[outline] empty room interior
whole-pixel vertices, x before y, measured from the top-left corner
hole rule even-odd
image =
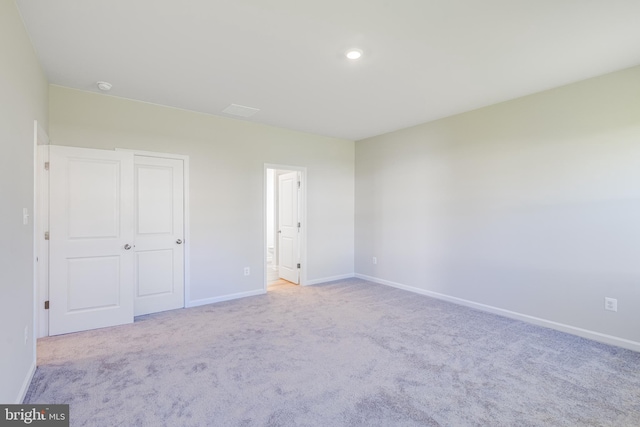
[[[3,240],[0,291],[0,405],[68,405],[71,426],[307,426],[640,426],[640,24],[640,2],[634,0],[340,1],[151,1],[0,0],[0,124]]]

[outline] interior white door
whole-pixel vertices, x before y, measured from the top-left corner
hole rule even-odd
[[[135,155],[134,161],[135,215],[135,289],[134,310],[135,316],[184,307],[184,236],[183,227],[184,209],[183,164],[182,160],[142,156]]]
[[[298,284],[299,280],[299,224],[298,210],[299,176],[299,172],[290,172],[278,176],[278,243],[279,277],[291,282]]]
[[[53,335],[129,323],[133,321],[133,204],[133,157],[132,153],[57,146],[51,145],[50,150],[50,285],[49,335]]]

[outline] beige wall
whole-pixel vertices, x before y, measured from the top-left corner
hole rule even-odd
[[[417,290],[441,294],[594,332],[585,335],[640,349],[640,333],[640,67],[637,67],[362,141],[356,142],[356,273]],[[618,313],[604,311],[604,297],[618,298]],[[377,265],[372,264],[372,256],[378,257]]]
[[[52,144],[105,149],[126,148],[190,155],[191,300],[206,300],[263,289],[264,248],[263,197],[265,163],[306,167],[308,200],[307,247],[308,265],[303,266],[308,281],[319,281],[338,276],[353,275],[354,218],[354,142],[323,137],[231,119],[202,114],[54,86],[50,86],[50,136]],[[249,277],[243,276],[244,266],[250,266],[252,273]]]
[[[1,211],[0,232],[2,239],[0,257],[0,403],[13,403],[21,399],[35,364],[33,309],[33,187],[33,159],[34,119],[47,129],[47,84],[13,0],[0,0],[0,144],[2,151],[0,158]],[[28,226],[22,223],[22,208],[27,208],[31,216]],[[24,328],[28,327],[28,341],[24,342]]]

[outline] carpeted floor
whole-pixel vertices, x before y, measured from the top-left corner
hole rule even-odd
[[[24,403],[70,403],[71,426],[640,426],[640,354],[376,284],[354,279],[310,287],[281,286],[267,295],[139,317],[134,324],[43,339],[38,342],[39,366]]]

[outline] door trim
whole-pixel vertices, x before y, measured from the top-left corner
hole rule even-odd
[[[300,240],[299,244],[300,248],[300,260],[301,266],[299,274],[299,283],[302,287],[307,285],[307,273],[308,269],[307,258],[307,167],[279,164],[265,163],[263,169],[263,196],[262,211],[263,219],[262,223],[263,227],[263,238],[262,242],[263,252],[263,288],[266,293],[267,289],[267,258],[268,254],[267,249],[267,220],[266,216],[267,196],[267,169],[284,170],[295,171],[300,172],[300,180],[301,184],[300,188],[299,201],[300,208],[299,215],[301,224],[300,231]]]
[[[33,342],[35,356],[36,338],[48,336],[49,332],[48,312],[44,308],[44,301],[48,299],[49,285],[49,277],[48,273],[49,257],[48,243],[44,239],[44,232],[48,231],[49,213],[48,209],[49,197],[49,184],[48,171],[45,171],[45,162],[49,162],[48,149],[50,142],[49,137],[38,121],[34,119],[34,191],[33,212],[32,216],[34,237],[33,245],[34,251],[33,257],[34,269],[34,317],[32,330],[30,336]]]
[[[183,208],[184,246],[184,307],[190,307],[191,300],[190,277],[190,210],[189,193],[190,183],[189,178],[190,174],[189,169],[189,156],[185,155],[170,153],[164,153],[149,151],[131,149],[115,148],[116,151],[126,151],[140,156],[182,160],[183,162],[183,172],[184,176],[183,181],[184,190],[183,192],[184,204]]]

